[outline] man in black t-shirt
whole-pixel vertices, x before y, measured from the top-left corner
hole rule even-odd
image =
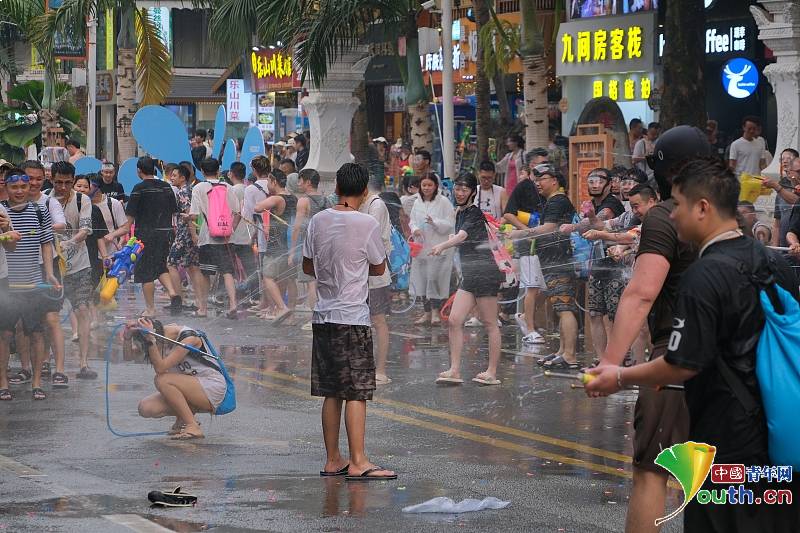
[[[175,292],[167,267],[167,258],[170,248],[172,233],[172,217],[178,210],[176,197],[169,183],[155,178],[155,161],[148,157],[140,157],[137,163],[137,174],[142,181],[133,188],[126,209],[129,224],[135,224],[135,236],[144,243],[143,253],[136,263],[134,271],[134,282],[141,283],[146,306],[144,316],[153,318],[156,314],[154,299],[155,287],[154,283],[157,278],[167,290],[171,300],[169,308],[172,313],[178,313],[182,307],[182,298]]]
[[[535,219],[541,216],[544,200],[539,193],[538,188],[530,177],[530,170],[536,166],[548,163],[548,151],[543,148],[536,148],[526,153],[526,162],[528,166],[528,171],[518,170],[519,181],[508,199],[503,216],[504,222],[511,224],[517,229],[521,230],[536,226]],[[534,319],[537,298],[540,290],[546,289],[544,278],[539,258],[531,250],[531,241],[526,240],[515,243],[515,249],[519,256],[520,288],[525,289],[525,296],[523,302],[523,315],[517,314],[514,318],[524,334],[523,341],[527,344],[537,344],[545,342],[545,338],[536,331]],[[520,219],[520,212],[529,213],[531,222],[523,223]]]
[[[100,175],[102,179],[99,187],[101,192],[108,197],[113,198],[122,202],[126,202],[126,196],[123,186],[117,181],[116,174],[116,169],[114,164],[105,162],[101,168]]]
[[[536,237],[535,247],[541,263],[550,303],[559,317],[560,346],[557,352],[540,360],[549,368],[577,369],[578,365],[575,354],[578,329],[576,315],[574,267],[571,263],[572,254],[569,236],[558,234],[558,228],[563,224],[572,220],[575,214],[574,207],[564,192],[566,180],[551,164],[539,164],[532,169],[533,180],[539,191],[547,200],[542,213],[541,224],[535,228],[518,229],[510,232],[510,238]]]
[[[631,346],[638,337],[649,316],[650,332],[653,345],[651,360],[663,356],[666,352],[677,288],[681,275],[696,257],[696,253],[692,247],[679,241],[674,223],[669,218],[675,204],[670,200],[666,200],[650,209],[643,220],[640,242],[633,274],[618,305],[616,317],[600,365],[620,365]],[[640,390],[634,411],[633,468],[633,483],[625,529],[630,532],[657,532],[654,521],[665,514],[667,472],[653,461],[663,449],[687,440],[688,426],[688,414],[682,394],[678,391],[655,391],[647,388]],[[669,193],[672,179],[687,160],[712,154],[705,134],[696,127],[679,126],[666,131],[657,141],[653,158],[647,162],[652,165],[660,190]]]
[[[744,236],[738,226],[736,216],[740,187],[737,177],[717,158],[696,159],[685,165],[673,181],[673,218],[681,240],[694,244],[699,250],[699,259],[684,272],[678,288],[666,356],[631,368],[605,367],[589,370],[597,377],[586,386],[588,395],[611,394],[630,384],[649,387],[685,382],[685,394],[690,416],[689,439],[716,447],[715,463],[769,465],[766,421],[761,407],[755,416],[744,406],[746,401],[761,405],[761,396],[756,374],[756,351],[765,320],[759,297],[760,290],[771,279],[799,301],[798,280],[787,263],[752,239]],[[683,530],[687,533],[768,531],[772,533],[796,532],[800,526],[797,508],[761,504],[740,505],[703,505],[692,501],[685,510]],[[757,496],[768,488],[765,483],[749,487]],[[774,287],[766,289],[775,302]],[[704,488],[712,488],[708,480]]]

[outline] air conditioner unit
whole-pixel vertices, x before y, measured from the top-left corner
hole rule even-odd
[[[72,87],[82,87],[87,85],[87,72],[85,68],[73,68],[71,72],[71,83]]]

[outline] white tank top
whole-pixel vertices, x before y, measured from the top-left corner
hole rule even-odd
[[[504,188],[498,185],[492,185],[492,189],[491,192],[485,191],[479,187],[478,192],[475,198],[474,205],[478,206],[484,213],[488,213],[497,220],[499,220],[503,213],[501,211],[501,193],[503,192]]]
[[[200,378],[215,378],[222,375],[219,371],[212,367],[204,364],[203,360],[208,358],[192,352],[189,352],[184,360],[174,367],[170,368],[168,372],[172,373],[176,373],[193,376]],[[195,331],[190,328],[183,327],[180,332],[179,336],[187,331]],[[208,352],[207,348],[204,343],[199,349]]]

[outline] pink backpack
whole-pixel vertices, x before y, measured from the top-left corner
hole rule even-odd
[[[233,224],[232,213],[227,200],[227,185],[221,183],[217,184],[212,183],[211,189],[208,193],[208,215],[206,217],[210,236],[216,238],[226,238],[231,236],[233,232]]]

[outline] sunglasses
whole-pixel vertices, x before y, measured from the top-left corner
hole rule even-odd
[[[547,175],[553,177],[556,171],[554,167],[549,164],[543,164],[538,165],[531,169],[534,176],[538,178]]]
[[[12,184],[21,181],[25,183],[29,183],[30,179],[31,178],[27,175],[22,174],[24,175],[16,175],[8,176],[4,179],[5,184]]]

